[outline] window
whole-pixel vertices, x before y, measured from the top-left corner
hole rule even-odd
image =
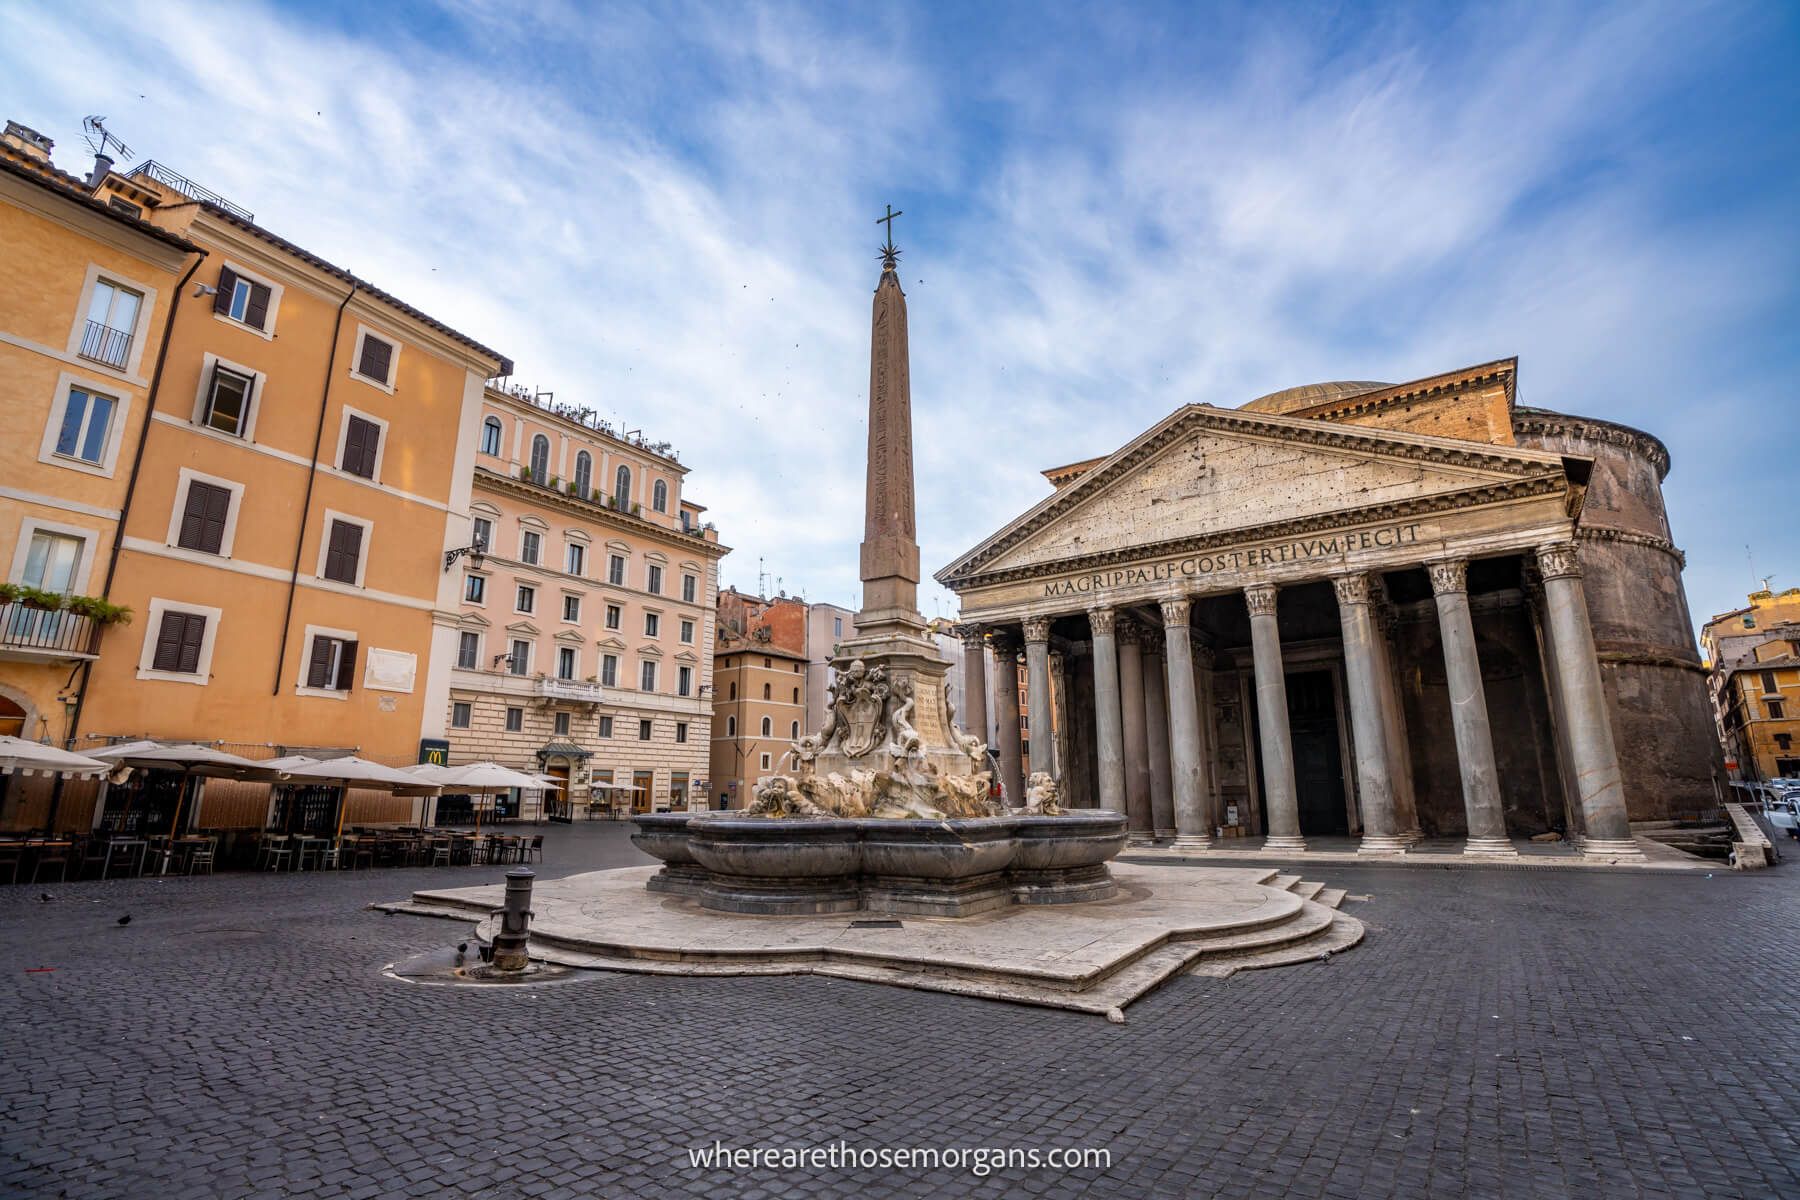
[[[601,671],[601,683],[607,687],[617,687],[617,677],[618,659],[616,655],[607,654],[602,656]]]
[[[222,553],[232,496],[231,489],[191,479],[188,484],[185,503],[176,543],[179,547],[215,555]]]
[[[496,417],[487,417],[483,423],[481,446],[481,453],[491,456],[500,456],[502,452],[503,426]]]
[[[772,688],[770,684],[766,683],[763,686],[763,699],[766,701],[772,699]]]
[[[735,716],[727,716],[726,723],[726,737],[735,737],[736,733],[736,720]]]
[[[207,625],[206,617],[196,613],[172,611],[165,611],[158,629],[151,666],[151,670],[179,674],[197,674]]]
[[[143,213],[142,207],[117,196],[109,196],[108,201],[108,206],[114,209],[128,214],[132,216],[141,218]]]
[[[507,732],[518,732],[522,730],[523,709],[519,707],[507,707],[505,710],[504,727]]]
[[[459,702],[452,703],[450,723],[452,728],[467,729],[471,726],[472,709],[470,702]]]
[[[626,559],[622,556],[617,554],[609,556],[608,573],[608,583],[617,586],[623,586],[625,582]]]
[[[1775,673],[1769,670],[1759,672],[1763,692],[1767,694],[1780,694]]]
[[[1778,749],[1784,752],[1788,751],[1792,749],[1792,735],[1788,733],[1776,733],[1774,739]]]
[[[622,628],[622,608],[618,605],[610,604],[606,606],[605,625],[607,629],[617,630]]]
[[[579,576],[584,575],[585,561],[585,547],[578,543],[571,543],[566,546],[566,569],[568,574]]]
[[[685,744],[688,739],[688,722],[677,722],[675,728],[675,741],[679,744]]]
[[[841,639],[843,632],[843,623],[841,617],[834,617],[834,636]]]
[[[764,656],[762,660],[762,666],[766,669],[772,669],[772,658],[768,656]]]
[[[266,331],[271,292],[268,286],[240,277],[231,267],[222,267],[214,300],[214,311],[261,331]]]
[[[795,687],[792,691],[792,702],[796,704],[800,702],[800,695],[799,688]]]
[[[246,436],[249,415],[254,386],[254,377],[228,368],[215,362],[205,393],[206,397],[202,412],[202,425],[238,437]]]
[[[668,489],[666,482],[662,480],[656,480],[652,492],[652,508],[659,513],[667,513]]]
[[[540,482],[548,481],[549,440],[543,435],[534,435],[531,444],[528,470],[530,479]]]
[[[615,479],[614,496],[615,506],[622,509],[627,507],[630,501],[631,473],[627,466],[622,465],[617,468]]]
[[[800,737],[799,721],[792,721],[791,726],[790,737],[796,740]]]
[[[737,686],[736,682],[729,683],[729,700],[736,700],[737,696]]]
[[[104,465],[111,432],[111,424],[117,403],[113,398],[91,392],[71,385],[54,447],[57,455],[94,465]]]
[[[678,667],[677,695],[685,697],[692,695],[692,685],[693,671],[692,667],[685,665]]]
[[[32,534],[21,582],[26,586],[66,594],[72,591],[75,574],[81,560],[85,540],[79,537],[39,531]]]
[[[573,680],[576,676],[578,666],[577,651],[571,647],[558,647],[557,664],[557,675],[560,680]]]
[[[1783,702],[1776,700],[1769,700],[1765,702],[1769,719],[1775,720],[1784,719],[1784,707]]]
[[[640,690],[647,692],[654,692],[656,685],[656,672],[657,664],[653,661],[646,661],[641,664],[640,685]]]
[[[472,521],[472,543],[478,547],[485,550],[492,545],[492,521],[482,517],[475,517]]]
[[[579,451],[576,457],[573,475],[574,494],[584,500],[590,498],[591,490],[592,458],[586,451]]]
[[[465,669],[478,669],[480,665],[480,646],[479,635],[473,632],[463,631],[459,635],[457,667]]]
[[[534,565],[540,564],[541,538],[537,532],[527,530],[522,532],[520,544],[520,558],[523,563]]]
[[[351,414],[346,417],[343,449],[339,464],[342,471],[372,480],[376,476],[382,429],[376,422]]]
[[[78,352],[82,357],[121,369],[127,365],[142,298],[140,294],[102,279],[96,281],[90,300],[86,323]]]
[[[599,738],[612,738],[614,734],[614,717],[610,715],[602,715],[599,719]]]
[[[685,619],[680,622],[679,633],[679,640],[685,644],[692,644],[694,640],[694,621]]]
[[[639,724],[639,741],[646,741],[652,740],[653,734],[653,721],[649,719],[640,719]]]
[[[385,387],[391,386],[392,363],[395,347],[393,343],[365,331],[362,336],[355,373],[365,379]]]
[[[650,563],[647,567],[646,590],[653,594],[662,594],[662,566]]]
[[[581,597],[566,594],[563,598],[563,611],[562,616],[564,621],[574,623],[580,623],[580,613]]]
[[[570,735],[571,719],[571,714],[566,712],[559,712],[554,714],[553,726],[555,734],[565,736]]]
[[[697,578],[690,574],[684,574],[682,581],[682,598],[684,602],[691,603],[696,602],[697,590]]]
[[[358,645],[356,641],[333,636],[315,635],[311,641],[305,685],[308,689],[346,692],[352,689]]]
[[[521,676],[529,673],[530,665],[532,644],[527,640],[517,639],[512,641],[509,659],[509,669],[512,674]]]
[[[328,542],[323,573],[324,578],[356,586],[358,580],[364,531],[363,527],[350,521],[332,520],[327,522]]]
[[[644,631],[646,637],[655,638],[659,636],[660,628],[660,615],[655,613],[646,613]]]
[[[478,575],[470,574],[465,577],[465,584],[464,597],[466,603],[481,604],[485,602],[485,577]]]
[[[760,768],[765,771],[770,769],[771,765],[771,756],[769,752],[765,752],[760,755]]]
[[[765,737],[772,736],[772,720],[769,716],[764,716],[761,721],[761,735]]]
[[[535,598],[535,588],[528,585],[518,585],[516,591],[516,611],[528,614],[534,612]]]

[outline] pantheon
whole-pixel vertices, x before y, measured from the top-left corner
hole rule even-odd
[[[1200,850],[1225,834],[1262,839],[1269,850],[1304,850],[1308,839],[1357,838],[1362,853],[1401,854],[1424,838],[1459,838],[1466,855],[1513,856],[1516,839],[1558,831],[1591,857],[1634,858],[1631,823],[1694,818],[1716,808],[1722,771],[1682,581],[1683,555],[1672,541],[1661,493],[1670,453],[1656,437],[1620,424],[1518,404],[1516,358],[1402,383],[1336,382],[1290,388],[1233,408],[1186,404],[1112,454],[1044,471],[1055,491],[935,575],[961,598],[967,726],[982,730],[992,708],[1006,795],[1020,797],[1028,773],[1057,776],[1065,804],[1123,809],[1136,839]],[[1034,728],[1054,711],[1054,736],[1031,736],[1022,762],[1016,665],[1022,652]]]

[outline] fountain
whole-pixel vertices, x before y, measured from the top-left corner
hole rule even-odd
[[[647,888],[693,897],[706,909],[755,914],[813,914],[857,911],[963,917],[1015,904],[1062,904],[1107,898],[1117,891],[1107,864],[1126,844],[1125,816],[1108,810],[1062,811],[1053,778],[1039,772],[1009,808],[992,801],[987,748],[979,738],[957,732],[943,661],[916,606],[919,562],[914,510],[907,317],[890,225],[873,307],[865,525],[861,554],[862,601],[853,637],[835,648],[827,726],[791,745],[792,772],[762,780],[749,807],[739,812],[647,814],[636,817],[635,844],[664,863]]]

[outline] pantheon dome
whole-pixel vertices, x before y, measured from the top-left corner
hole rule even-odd
[[[1372,381],[1333,381],[1296,386],[1263,395],[1241,406],[1245,410],[1277,414],[1290,413],[1321,404],[1388,388],[1392,384]]]

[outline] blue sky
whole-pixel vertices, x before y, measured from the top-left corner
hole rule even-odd
[[[675,443],[729,545],[724,580],[754,588],[759,557],[788,590],[843,604],[855,600],[869,304],[883,204],[895,205],[910,305],[922,559],[935,570],[1045,494],[1039,469],[1113,450],[1182,402],[1234,405],[1275,388],[1322,379],[1406,380],[1517,354],[1521,403],[1617,419],[1662,436],[1675,456],[1666,494],[1696,618],[1740,604],[1756,573],[1800,585],[1794,494],[1800,309],[1800,9],[1792,5],[884,5],[232,4],[80,5],[13,1],[0,54],[0,112],[54,136],[64,168],[82,169],[81,116],[100,112],[129,144],[254,210],[259,221],[515,357],[524,381]],[[953,601],[927,585],[926,613],[953,612]]]

